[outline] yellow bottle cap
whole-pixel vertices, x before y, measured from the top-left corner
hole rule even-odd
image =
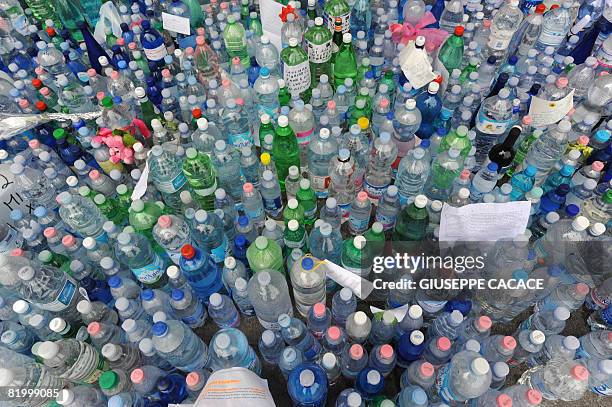
[[[369,128],[369,121],[366,117],[362,117],[358,119],[357,123],[362,130],[365,130]]]
[[[271,160],[270,154],[268,153],[262,153],[260,157],[262,165],[269,165]]]

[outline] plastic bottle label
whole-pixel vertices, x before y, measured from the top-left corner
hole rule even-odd
[[[254,221],[255,220],[262,217],[264,214],[263,206],[259,206],[253,210],[248,211],[250,210],[245,211],[246,214],[248,218]]]
[[[445,402],[450,404],[453,401],[458,401],[450,389],[450,381],[451,363],[448,363],[440,367],[435,381],[434,386],[435,391],[441,399]]]
[[[263,202],[265,211],[268,212],[273,212],[273,213],[281,209],[282,208],[282,204],[281,197],[279,196],[274,198],[270,199],[263,198]]]
[[[320,64],[328,62],[330,60],[332,53],[332,39],[322,44],[315,44],[311,42],[307,42],[307,51],[310,62]]]
[[[342,218],[347,220],[350,214],[350,208],[351,204],[349,203],[345,204],[339,204],[338,206],[341,210]]]
[[[496,50],[506,50],[511,42],[511,38],[502,38],[491,35],[488,45],[491,49]]]
[[[612,395],[612,388],[611,388],[606,384],[604,383],[600,386],[595,386],[591,387],[591,391],[595,393],[603,395],[608,396]]]
[[[77,282],[68,276],[65,283],[55,300],[49,303],[45,304],[41,304],[40,307],[44,309],[49,311],[58,312],[63,310],[67,308],[68,304],[70,304],[73,298],[77,291]]]
[[[504,133],[508,127],[510,121],[500,121],[494,120],[486,116],[486,114],[481,110],[480,110],[477,117],[476,124],[477,129],[481,132],[487,134],[496,135],[500,135]]]
[[[575,359],[587,359],[591,357],[591,355],[583,349],[582,342],[577,350],[576,349],[575,355]]]
[[[300,132],[296,133],[297,140],[300,145],[306,145],[310,142],[312,133],[314,132],[314,128],[304,132]]]
[[[343,34],[349,32],[350,32],[350,12],[342,15],[336,16],[329,16],[325,11],[324,13],[324,17],[327,21],[328,28],[333,32],[334,32],[335,21],[333,21],[337,18],[341,18],[342,20],[342,32]]]
[[[173,180],[169,181],[155,181],[155,185],[158,190],[163,193],[167,193],[169,194],[177,192],[187,181],[187,180],[183,172],[180,172]]]
[[[195,193],[200,196],[205,197],[211,196],[217,188],[217,184],[216,177],[212,186],[208,188],[194,190]]]
[[[311,84],[311,78],[309,61],[307,60],[295,65],[284,64],[283,75],[288,90],[292,93],[296,92],[299,93],[303,92],[309,88]]]
[[[132,269],[132,272],[137,278],[140,282],[147,284],[155,283],[164,274],[163,261],[159,255],[155,254],[153,262],[143,267]]]
[[[239,149],[245,147],[249,147],[253,145],[253,138],[250,131],[238,134],[229,134],[229,142],[235,147]]]
[[[97,382],[99,378],[105,371],[109,370],[109,367],[105,359],[99,356],[96,351],[95,357],[99,359],[98,360],[96,368],[92,373],[82,380],[84,384],[85,383],[92,384]]]
[[[546,24],[542,24],[542,28],[540,34],[538,38],[538,42],[547,46],[551,46],[556,47],[560,45],[565,37],[565,33],[554,29],[559,27],[555,25],[555,26],[551,27]]]
[[[159,61],[164,59],[164,57],[168,55],[167,50],[165,44],[161,44],[161,45],[155,48],[144,48],[144,52],[148,60],[153,61]]]
[[[392,229],[395,224],[397,217],[398,216],[388,216],[381,214],[380,214],[378,210],[375,217],[375,221],[381,223],[383,226],[383,230],[388,230]]]
[[[369,199],[377,200],[381,198],[388,186],[389,185],[379,186],[375,186],[370,184],[366,181],[364,181],[364,190],[368,195]]]
[[[212,260],[216,263],[221,263],[224,261],[228,251],[228,241],[227,236],[223,235],[223,240],[221,244],[215,248],[211,249],[210,253]]]
[[[328,196],[327,189],[329,186],[331,180],[331,176],[321,176],[310,174],[310,178],[311,185],[315,191],[317,198],[322,198]]]

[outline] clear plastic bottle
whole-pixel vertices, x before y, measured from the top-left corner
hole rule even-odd
[[[283,275],[273,270],[262,270],[255,275],[249,282],[248,287],[248,296],[255,310],[256,315],[260,323],[264,328],[276,331],[280,330],[278,323],[278,319],[281,314],[293,315],[293,309],[286,281]]]
[[[258,375],[261,373],[261,363],[254,350],[248,343],[247,339],[243,332],[235,328],[225,328],[216,332],[210,343],[210,356],[209,367],[213,370],[225,369],[233,367],[241,367],[249,369]]]
[[[213,293],[210,297],[208,307],[208,313],[216,324],[221,328],[237,327],[240,323],[240,315],[234,304],[228,296],[217,293]]]
[[[261,354],[265,362],[274,365],[278,364],[280,358],[283,352],[285,345],[283,338],[279,332],[275,332],[271,330],[264,330],[258,343],[258,347]]]
[[[351,204],[350,213],[348,221],[350,233],[354,235],[363,234],[367,229],[369,224],[371,212],[372,204],[368,197],[368,194],[364,191],[360,191]]]
[[[74,339],[64,339],[54,342],[47,341],[40,344],[37,348],[37,356],[41,358],[46,368],[56,377],[74,382],[93,384],[97,381],[101,373],[108,368],[102,357],[94,347],[84,342]]]
[[[330,162],[337,153],[338,145],[336,141],[330,138],[330,131],[326,128],[322,128],[316,138],[309,143],[308,150],[308,167],[309,177],[312,186],[318,198],[326,198],[328,193],[327,189],[330,183],[329,166]]]
[[[373,143],[371,157],[366,170],[364,189],[372,199],[379,199],[389,184],[391,180],[392,171],[391,166],[397,157],[397,147],[391,139],[390,133],[383,132]]]
[[[425,155],[425,151],[421,148],[416,148],[408,153],[399,163],[395,184],[398,189],[401,205],[411,203],[415,196],[422,193],[426,182],[430,172],[430,164]]]
[[[165,322],[156,322],[153,326],[153,342],[155,349],[161,357],[165,359],[178,369],[185,372],[189,372],[197,369],[201,369],[205,367],[208,361],[208,348],[198,336],[185,325],[178,321],[173,320],[169,320]]]
[[[543,366],[539,366],[524,372],[518,382],[520,384],[524,384],[541,392],[543,397],[549,400],[576,401],[583,396],[588,387],[588,383],[589,371],[577,361],[566,360],[564,361],[552,361]]]
[[[191,328],[197,328],[203,326],[207,317],[207,313],[205,308],[201,301],[196,297],[194,297],[191,290],[187,289],[175,289],[172,290],[170,298],[170,304],[176,317],[181,319],[181,321]]]
[[[453,356],[450,362],[439,369],[436,378],[436,383],[434,390],[442,400],[448,403],[463,402],[473,398],[479,397],[487,391],[491,382],[491,378],[492,374],[488,362],[477,353],[470,351],[461,351]]]

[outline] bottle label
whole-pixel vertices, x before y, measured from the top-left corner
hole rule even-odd
[[[264,211],[263,206],[258,206],[252,210],[246,210],[245,212],[248,218],[254,221],[259,218],[260,218],[264,215]]]
[[[71,302],[77,292],[77,282],[70,277],[67,277],[65,283],[55,300],[49,303],[45,304],[40,304],[40,307],[44,309],[49,311],[58,312],[64,310]]]
[[[371,199],[376,200],[380,199],[386,190],[388,186],[389,185],[379,186],[375,186],[370,184],[366,181],[364,179],[364,191],[369,195],[367,196]]]
[[[422,308],[424,312],[431,314],[434,314],[438,312],[446,305],[447,301],[417,301],[417,304]]]
[[[341,210],[342,218],[347,220],[350,214],[350,208],[351,204],[349,203],[345,204],[338,204],[338,206]]]
[[[548,24],[542,24],[542,28],[538,40],[539,42],[547,46],[551,46],[556,47],[560,45],[565,37],[565,33],[557,30],[554,28],[560,28],[557,26],[548,26]]]
[[[305,235],[303,235],[301,240],[299,241],[294,241],[286,239],[284,240],[286,247],[290,248],[291,249],[299,248],[300,250],[305,244]]]
[[[153,262],[146,266],[134,269],[131,269],[133,274],[136,276],[139,281],[146,284],[150,284],[154,283],[160,279],[164,272],[163,263],[162,258],[158,255],[156,253]]]
[[[308,89],[311,84],[311,78],[309,61],[307,60],[295,65],[289,65],[285,63],[283,69],[283,79],[285,80],[288,90],[292,93],[296,92],[301,93]]]
[[[169,181],[154,181],[156,187],[160,192],[169,194],[177,192],[187,181],[187,180],[182,170],[173,180]]]
[[[316,219],[317,206],[316,203],[310,209],[306,210],[305,211],[305,219]]]
[[[208,188],[194,190],[195,193],[200,196],[205,197],[211,196],[217,188],[217,182],[216,177],[212,186]]]
[[[449,404],[454,401],[459,401],[455,396],[450,389],[450,378],[452,367],[451,363],[448,363],[440,367],[435,381],[434,386],[435,391],[441,399],[445,402]]]
[[[381,213],[377,210],[375,218],[375,221],[381,223],[383,226],[383,230],[387,231],[388,230],[392,229],[396,222],[397,216],[398,215],[392,216],[388,216]]]
[[[166,55],[168,55],[167,50],[165,44],[162,43],[161,45],[155,48],[144,48],[144,52],[148,60],[153,61],[158,61],[163,60]]]
[[[327,190],[331,181],[331,176],[321,176],[309,174],[309,178],[311,183],[312,188],[314,189],[317,196],[317,198],[323,198],[328,195]]]
[[[362,219],[350,217],[349,219],[350,225],[352,230],[359,233],[363,232],[368,229],[367,228],[369,223],[369,217],[367,218]]]
[[[310,143],[312,133],[314,132],[314,128],[304,132],[300,132],[296,133],[297,140],[300,145],[306,145]]]
[[[105,359],[99,356],[99,355],[96,351],[92,351],[95,352],[95,356],[98,360],[96,368],[92,373],[82,380],[83,384],[84,383],[92,384],[97,382],[99,378],[105,371],[109,370],[109,367]]]
[[[214,248],[211,249],[210,253],[212,260],[216,263],[222,263],[227,255],[228,249],[228,239],[226,235],[224,233],[222,243],[218,247]]]
[[[314,63],[319,64],[328,62],[330,60],[332,53],[332,39],[328,39],[330,40],[322,44],[315,44],[309,41],[307,43],[307,51],[310,63]]]
[[[603,395],[608,396],[612,395],[612,388],[610,387],[605,383],[604,383],[599,386],[595,386],[591,387],[591,391],[595,393]]]
[[[334,20],[337,18],[341,18],[342,20],[342,32],[343,34],[349,32],[350,32],[350,12],[342,15],[336,16],[329,16],[325,11],[324,13],[324,17],[327,21],[328,28],[332,31],[333,34],[334,30],[335,22]]]
[[[383,70],[385,64],[383,63],[385,62],[383,57],[370,57],[371,67],[373,73],[375,78],[379,78],[382,76]]]
[[[246,52],[247,43],[246,42],[246,37],[243,36],[239,39],[233,39],[229,40],[224,38],[226,49],[231,52],[238,53],[244,51]]]
[[[483,110],[480,110],[477,117],[476,124],[477,129],[481,132],[487,134],[495,135],[499,135],[504,133],[508,127],[510,121],[500,121],[489,118],[484,112]]]
[[[581,343],[578,349],[576,350],[575,355],[575,359],[585,359],[585,360],[591,357],[591,355],[587,352],[585,350]]]
[[[506,38],[495,36],[492,34],[490,37],[490,39],[487,44],[491,49],[496,50],[506,50],[508,47],[510,43],[512,38]]]
[[[229,142],[235,147],[239,149],[245,147],[249,147],[253,145],[253,138],[250,131],[238,134],[229,134]]]
[[[263,198],[263,202],[265,211],[268,212],[274,213],[278,211],[282,208],[282,201],[280,196],[270,199]]]

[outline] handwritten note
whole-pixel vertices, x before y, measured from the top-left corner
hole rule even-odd
[[[417,89],[425,86],[435,78],[433,71],[425,50],[418,49],[414,46],[414,42],[410,42],[399,54],[399,59],[401,68],[404,74],[414,89]]]
[[[162,18],[163,28],[166,30],[186,35],[191,35],[190,27],[190,23],[189,18],[187,18],[167,13],[162,12]]]
[[[24,214],[28,214],[32,212],[36,206],[35,203],[28,202],[26,196],[15,188],[14,177],[10,171],[10,164],[0,164],[0,220],[4,223],[11,225],[10,216],[10,212],[15,209],[20,209]]]
[[[545,126],[556,123],[562,119],[573,108],[573,99],[574,89],[567,96],[560,100],[556,101],[551,101],[540,98],[536,96],[532,96],[529,111],[529,116],[533,119],[532,126],[537,127]]]
[[[503,203],[484,203],[472,204],[457,208],[446,204],[442,208],[439,241],[494,241],[504,238],[514,238],[524,233],[530,216],[531,203],[525,201]]]

